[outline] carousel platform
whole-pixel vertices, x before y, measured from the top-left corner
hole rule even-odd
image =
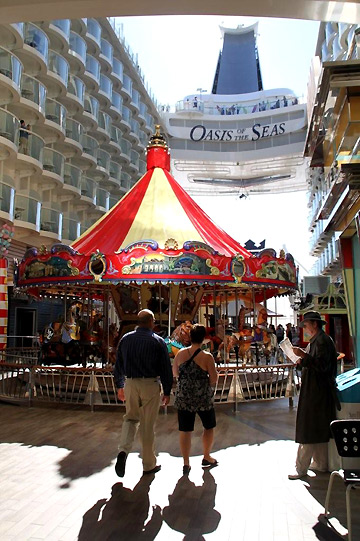
[[[162,468],[157,476],[143,476],[138,444],[129,456],[125,477],[121,480],[115,475],[114,466],[122,420],[122,411],[95,411],[90,417],[87,411],[54,407],[26,409],[0,403],[0,459],[2,464],[0,502],[0,537],[2,541],[27,540],[85,541],[118,539],[129,540],[190,540],[213,539],[217,541],[300,541],[341,539],[340,534],[346,534],[345,500],[343,486],[335,480],[332,502],[333,518],[332,523],[339,533],[332,532],[322,517],[329,474],[312,474],[303,481],[288,481],[287,474],[292,470],[297,447],[293,440],[296,408],[289,409],[287,399],[269,402],[241,403],[237,415],[229,405],[218,410],[216,435],[213,456],[220,462],[218,467],[204,473],[201,467],[200,427],[197,423],[194,433],[190,476],[182,478],[182,460],[179,454],[176,414],[171,412],[159,416],[157,427],[157,447]],[[352,498],[354,539],[360,539],[360,499],[357,490]]]

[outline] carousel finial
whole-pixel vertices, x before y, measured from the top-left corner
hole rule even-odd
[[[147,146],[147,149],[158,147],[164,148],[167,149],[168,147],[164,137],[161,133],[160,130],[161,126],[157,124],[156,126],[155,124],[155,134],[153,134],[150,138],[150,140]]]

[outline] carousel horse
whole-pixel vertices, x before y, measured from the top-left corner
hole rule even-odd
[[[88,329],[85,322],[85,321],[80,322],[80,341],[82,352],[82,363],[84,367],[88,361],[95,364],[101,361],[102,365],[104,365],[106,358],[103,347],[104,341],[104,332],[101,323],[103,319],[103,314],[95,314]]]
[[[78,325],[74,322],[70,320],[65,322],[61,321],[51,322],[46,326],[42,334],[42,353],[41,351],[42,364],[61,364],[65,366],[76,363],[78,362],[80,354],[79,345],[80,334]]]
[[[168,347],[169,353],[175,356],[180,349],[187,347],[191,345],[190,332],[192,325],[191,321],[186,321],[177,326],[171,335],[166,341]]]

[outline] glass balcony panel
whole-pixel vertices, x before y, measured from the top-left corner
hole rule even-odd
[[[107,58],[112,65],[113,62],[113,48],[111,44],[106,40],[105,39],[101,39],[101,54]]]
[[[14,55],[8,51],[0,47],[0,74],[4,75],[10,79],[19,87],[20,87],[21,78],[22,74],[22,65],[18,58]]]
[[[87,21],[87,33],[91,35],[95,40],[98,44],[100,47],[101,39],[101,27],[99,23],[94,19],[88,18]]]
[[[12,23],[12,26],[16,28],[19,33],[23,36],[24,34],[24,23],[22,22],[18,22],[16,23]]]
[[[123,76],[123,85],[124,87],[131,96],[132,94],[132,89],[133,83],[129,76],[125,74]]]
[[[48,70],[56,74],[61,78],[65,85],[67,85],[68,80],[69,68],[69,64],[61,55],[51,50],[49,52],[48,66]]]
[[[139,172],[142,176],[143,175],[146,173],[147,169],[147,165],[145,161],[141,160],[139,160]]]
[[[70,185],[71,186],[79,190],[81,189],[82,174],[82,170],[75,166],[67,163],[65,163],[64,168],[64,184]]]
[[[58,152],[53,149],[45,147],[43,150],[43,169],[50,172],[54,173],[62,177],[64,176],[64,170],[65,158],[62,154]]]
[[[84,111],[90,114],[96,118],[98,117],[99,107],[99,103],[97,99],[92,96],[85,94],[84,103]]]
[[[67,36],[67,37],[69,41],[70,31],[71,21],[68,19],[59,19],[51,21],[52,24],[58,28]]]
[[[44,114],[46,109],[46,95],[47,91],[44,85],[34,78],[27,75],[22,75],[21,82],[21,96],[24,98],[34,102],[39,106],[39,110]]]
[[[127,173],[126,172],[122,172],[121,175],[121,185],[124,189],[129,190],[131,186],[131,176]]]
[[[62,213],[59,211],[51,208],[41,207],[40,230],[53,233],[60,236],[62,227]]]
[[[130,157],[130,155],[131,143],[125,139],[123,138],[121,138],[120,144],[122,152],[123,153],[128,156]]]
[[[112,128],[112,122],[111,118],[108,114],[101,111],[99,111],[98,116],[98,123],[99,127],[109,133],[111,133],[110,132]]]
[[[46,113],[45,115],[47,120],[49,120],[59,125],[63,129],[65,130],[66,124],[66,109],[63,105],[56,101],[48,98],[46,100]]]
[[[62,238],[64,238],[73,241],[77,239],[80,235],[80,227],[81,225],[79,221],[73,219],[67,218],[63,218],[62,229]]]
[[[125,106],[123,106],[122,109],[122,116],[125,121],[130,124],[131,120],[131,112],[129,108]]]
[[[6,183],[6,176],[4,176],[2,182],[0,182],[0,211],[13,215],[14,211],[15,189],[14,187]]]
[[[131,164],[137,168],[138,170],[139,166],[139,153],[134,150],[131,150],[130,153]]]
[[[121,61],[115,58],[113,58],[113,72],[122,82],[123,80],[123,65]]]
[[[87,177],[82,177],[81,184],[81,195],[85,197],[87,197],[93,200],[94,200],[95,196],[95,193],[96,185],[95,181]]]
[[[70,75],[68,81],[67,89],[69,93],[74,95],[78,98],[82,105],[83,103],[84,105],[85,89],[85,85],[83,81],[79,78],[73,75]]]
[[[139,109],[140,105],[140,95],[138,91],[134,89],[132,89],[132,103],[134,103]]]
[[[96,205],[105,208],[107,211],[109,208],[109,199],[110,195],[109,192],[101,188],[97,188],[96,195]]]
[[[82,139],[81,137],[83,148],[83,152],[88,154],[94,157],[95,158],[97,158],[98,146],[99,146],[97,140],[87,135],[82,135]]]
[[[120,182],[121,180],[121,166],[115,162],[111,161],[110,162],[110,176]]]
[[[121,139],[122,135],[122,133],[120,129],[114,126],[112,126],[111,129],[111,141],[119,145],[120,146]]]
[[[154,132],[155,123],[153,117],[148,113],[147,112],[145,119],[146,117],[146,122],[147,126],[149,126]]]
[[[81,144],[81,140],[83,133],[83,126],[78,122],[72,119],[67,119],[66,124],[66,137],[71,139]]]
[[[74,32],[70,32],[69,46],[69,50],[77,54],[82,60],[85,65],[86,62],[86,52],[87,48],[86,43],[84,39]]]
[[[138,137],[140,132],[140,127],[139,122],[134,119],[131,119],[131,131],[137,135]]]
[[[19,120],[15,116],[8,112],[3,109],[0,109],[0,136],[4,137],[12,142],[17,145],[19,144],[19,129],[20,125]]]
[[[139,108],[140,113],[145,119],[145,117],[147,113],[147,107],[144,103],[140,101]]]
[[[110,196],[109,201],[109,209],[110,209],[116,205],[116,204],[119,200],[119,198],[114,196]]]
[[[100,74],[100,90],[106,94],[110,99],[111,101],[112,95],[112,83],[110,79],[102,74]]]
[[[148,142],[148,137],[144,132],[140,130],[139,133],[139,139],[141,143],[143,146],[147,146]]]
[[[97,82],[101,81],[100,80],[100,63],[93,57],[87,54],[86,57],[86,62],[85,67],[86,71],[93,75]]]
[[[108,171],[109,171],[110,163],[110,154],[107,152],[101,149],[99,149],[97,155],[97,165],[103,168]]]
[[[19,131],[19,153],[30,156],[31,157],[42,163],[43,161],[43,155],[44,141],[41,137],[34,133],[28,130],[21,128]]]
[[[40,221],[40,213],[41,205],[39,201],[31,197],[23,195],[17,194],[15,196],[15,208],[14,217],[15,219],[31,223],[39,227]]]
[[[117,92],[113,91],[112,94],[112,106],[120,112],[122,111],[123,104],[123,100],[121,96]]]
[[[47,64],[48,58],[48,54],[49,42],[48,38],[45,33],[37,27],[31,23],[24,23],[24,41],[28,46],[32,47],[38,51],[43,57]]]

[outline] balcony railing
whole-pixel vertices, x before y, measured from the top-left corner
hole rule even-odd
[[[110,161],[109,172],[110,170],[110,177],[120,182],[121,182],[121,166],[115,162],[114,161]]]
[[[116,76],[122,83],[123,79],[123,65],[121,61],[116,58],[113,58],[113,66],[112,73],[116,75]]]
[[[83,132],[83,126],[78,122],[72,119],[67,119],[66,126],[66,137],[71,139],[75,141],[80,144],[81,144]]]
[[[19,153],[27,155],[43,164],[43,158],[44,140],[38,135],[32,132],[22,128],[19,131]]]
[[[52,173],[54,173],[63,178],[64,174],[64,170],[65,158],[61,153],[51,148],[44,147],[43,152],[43,169]]]
[[[109,199],[110,195],[109,192],[101,188],[97,188],[96,193],[96,206],[101,207],[107,211],[109,210]]]
[[[109,134],[112,128],[112,120],[110,116],[106,113],[99,111],[98,118],[98,127],[104,130]]]
[[[79,221],[73,219],[67,218],[63,218],[62,231],[62,238],[73,241],[77,239],[80,236],[81,232],[81,225]]]
[[[140,130],[140,126],[139,122],[132,118],[130,123],[131,127],[131,131],[134,133],[139,137]]]
[[[39,230],[40,224],[40,217],[41,203],[37,200],[35,198],[24,195],[16,194],[15,199],[15,210],[14,217],[15,219],[35,225],[37,230]]]
[[[99,110],[99,102],[97,99],[90,95],[85,93],[84,104],[84,111],[90,114],[97,119]]]
[[[55,52],[49,49],[48,69],[60,77],[66,87],[68,80],[69,68],[69,64],[62,56]]]
[[[128,173],[124,172],[122,172],[121,175],[121,185],[127,192],[131,187],[131,177]]]
[[[101,27],[99,23],[94,19],[88,18],[87,21],[87,34],[88,34],[96,41],[100,48],[101,40]]]
[[[101,53],[109,62],[112,66],[113,60],[113,48],[111,44],[106,40],[105,39],[101,39],[101,45],[100,50],[101,48]]]
[[[100,63],[93,57],[88,54],[86,54],[86,62],[85,66],[86,71],[90,73],[95,78],[98,83],[100,82]]]
[[[139,167],[139,153],[134,150],[132,150],[130,151],[130,155],[131,165],[133,165],[137,170]]]
[[[203,101],[199,99],[193,99],[181,100],[176,103],[175,108],[175,112],[199,112],[210,115],[241,115],[274,110],[283,108],[299,104],[299,98],[291,95],[292,96],[280,96],[267,99],[267,100],[249,102],[221,103],[215,106]],[[167,106],[163,106],[162,110],[168,112],[170,108]]]
[[[59,211],[51,208],[41,207],[40,230],[42,231],[49,232],[54,234],[60,237],[62,229],[62,213]]]
[[[96,182],[88,177],[83,176],[81,180],[81,195],[88,198],[92,200],[95,205],[96,184]]]
[[[11,79],[16,86],[20,87],[23,66],[19,59],[13,54],[0,46],[0,74]]]
[[[70,53],[74,53],[79,56],[85,66],[86,60],[86,52],[87,48],[85,40],[75,32],[71,31],[70,33],[69,46],[69,51]]]
[[[139,135],[139,139],[141,144],[145,147],[147,146],[149,139],[149,138],[144,132],[140,130]]]
[[[100,91],[102,91],[111,101],[112,97],[112,83],[110,79],[104,75],[102,74],[100,74]]]
[[[147,165],[145,161],[143,160],[139,160],[139,172],[142,176],[143,175],[146,173],[147,169]]]
[[[64,170],[64,184],[66,184],[75,188],[80,191],[81,189],[82,174],[82,170],[79,168],[71,164],[65,163]]]
[[[111,141],[116,144],[120,146],[121,144],[122,133],[120,129],[114,126],[112,126],[111,129]]]
[[[6,183],[6,176],[4,176],[2,182],[0,182],[0,211],[8,214],[13,217],[14,211],[15,191],[14,187]]]
[[[122,153],[129,157],[130,159],[130,154],[131,144],[130,142],[123,138],[121,138],[120,144]]]
[[[116,109],[121,113],[122,111],[123,104],[123,100],[121,96],[117,92],[113,91],[112,94],[112,106]]]
[[[46,64],[47,64],[48,60],[48,56],[49,42],[47,35],[38,27],[31,23],[24,23],[24,42],[29,46],[35,49],[39,53],[41,54]]]
[[[13,27],[15,27],[19,33],[23,36],[24,34],[24,24],[23,22],[19,22],[17,23],[11,23]]]
[[[59,19],[55,20],[52,20],[51,23],[62,31],[69,41],[70,31],[71,23],[70,19]]]
[[[116,204],[118,203],[119,199],[118,197],[111,195],[110,194],[109,203],[109,209],[113,208],[115,205]]]
[[[47,91],[44,85],[34,78],[27,75],[23,74],[21,80],[21,96],[35,103],[39,106],[39,111],[45,115],[46,105],[46,99]]]
[[[131,116],[131,112],[129,108],[123,105],[122,110],[122,114],[123,120],[127,122],[130,125],[132,114]]]
[[[0,109],[0,137],[4,137],[13,143],[18,147],[19,141],[19,130],[20,124],[18,119],[14,115],[3,109]]]
[[[84,104],[85,90],[85,84],[80,78],[73,75],[70,75],[68,80],[67,89],[69,93],[77,97],[77,99],[81,102],[82,106]]]
[[[145,117],[147,113],[147,106],[141,101],[140,100],[139,109],[140,115],[145,118]]]
[[[97,164],[100,168],[101,167],[107,171],[109,171],[110,163],[110,154],[107,152],[101,149],[98,149],[97,154]]]
[[[145,117],[146,119],[146,125],[154,132],[155,125],[154,118],[148,112]]]
[[[125,74],[123,76],[123,86],[124,88],[131,97],[132,95],[132,91],[133,83],[129,76]]]
[[[45,115],[47,120],[51,121],[57,124],[65,131],[66,125],[66,109],[63,105],[56,101],[48,98],[46,100],[46,113]]]
[[[133,88],[132,91],[132,103],[136,105],[139,110],[140,107],[140,95],[138,91]]]
[[[92,156],[96,159],[97,159],[97,154],[99,145],[96,139],[87,135],[82,135],[81,141],[83,148],[83,152]]]

